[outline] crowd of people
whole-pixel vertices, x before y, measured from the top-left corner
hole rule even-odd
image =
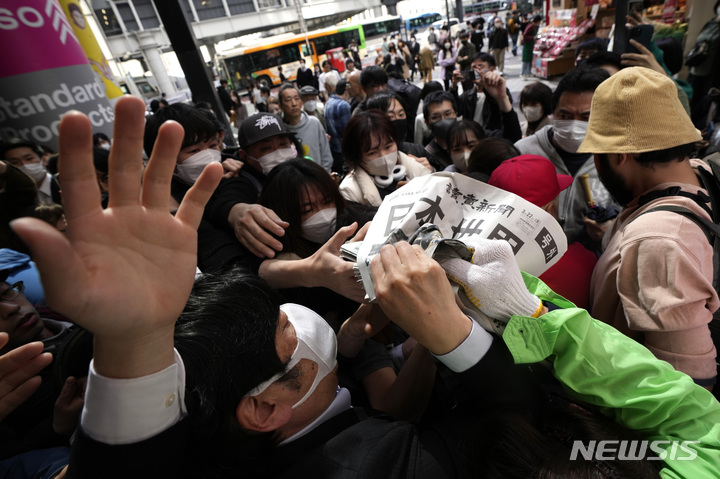
[[[515,104],[502,73],[504,54],[538,29],[534,18],[524,26],[516,16],[492,26],[488,52],[482,52],[484,33],[479,23],[453,41],[439,36],[437,57],[426,44],[387,42],[380,64],[350,69],[343,77],[326,61],[315,74],[302,63],[295,82],[284,82],[274,94],[265,84],[250,90],[257,113],[249,115],[237,92],[218,87],[224,112],[203,104],[159,105],[146,120],[143,100],[127,96],[117,101],[113,135],[94,134],[88,117],[73,111],[62,116],[57,154],[26,140],[9,140],[0,145],[0,476],[11,478],[185,477],[617,477],[716,477],[720,468],[720,411],[714,314],[719,308],[717,254],[703,224],[716,218],[708,143],[693,120],[695,104],[717,114],[717,98],[697,99],[670,74],[671,54],[658,57],[638,43],[638,52],[613,59],[587,42],[577,65],[552,89],[540,82],[528,83]],[[508,241],[467,239],[468,258],[431,259],[419,243],[402,241],[382,247],[370,265],[376,300],[369,303],[353,262],[343,258],[342,245],[363,240],[385,198],[416,178],[439,172],[464,175],[532,202],[566,233],[568,248],[559,261],[538,278],[520,271]],[[582,454],[599,441],[652,445],[615,454]],[[239,147],[227,148],[221,114],[236,123]],[[475,304],[475,321],[461,308],[460,291]],[[430,79],[427,62],[443,68],[441,82]],[[419,71],[423,89],[406,81]],[[348,48],[347,62],[356,62],[356,49]]]

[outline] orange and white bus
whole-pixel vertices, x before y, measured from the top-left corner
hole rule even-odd
[[[305,34],[285,34],[260,40],[252,45],[244,46],[218,55],[219,64],[225,78],[230,81],[235,89],[247,89],[250,80],[264,81],[270,86],[280,85],[280,78],[278,74],[278,66],[282,66],[282,71],[287,81],[295,80],[301,57],[305,59],[308,68],[313,68],[313,64],[322,62],[325,58],[325,52],[338,47],[346,48],[354,38],[362,54],[366,48],[366,38],[370,38],[398,32],[401,24],[399,17],[385,17],[355,25],[344,25],[308,32],[307,37],[310,49],[307,48]]]

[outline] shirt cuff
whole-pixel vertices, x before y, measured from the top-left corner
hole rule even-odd
[[[485,355],[491,346],[493,339],[492,335],[482,328],[477,325],[476,322],[471,320],[472,324],[472,328],[470,333],[464,341],[452,351],[443,355],[435,355],[435,357],[448,367],[453,372],[460,373],[469,369],[480,361]]]
[[[117,379],[101,376],[94,369],[94,362],[90,363],[84,406],[81,419],[81,425],[86,434],[94,440],[111,445],[119,445],[139,442],[150,438],[169,428],[187,414],[184,402],[185,376],[184,366],[179,353],[175,350],[175,363],[162,371],[143,377],[127,379]]]

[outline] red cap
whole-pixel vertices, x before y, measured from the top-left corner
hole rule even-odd
[[[573,180],[572,176],[557,173],[554,165],[549,159],[535,155],[523,155],[503,161],[493,172],[488,182],[492,186],[511,192],[540,207],[544,207],[558,196],[560,192],[570,186]]]

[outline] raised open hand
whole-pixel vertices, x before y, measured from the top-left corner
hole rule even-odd
[[[104,211],[100,204],[100,194],[93,165],[91,124],[86,115],[71,111],[62,118],[59,131],[60,171],[65,212],[68,222],[67,236],[38,220],[26,218],[13,222],[13,228],[30,247],[41,274],[47,300],[52,307],[95,334],[97,363],[97,341],[113,344],[106,352],[115,347],[129,348],[146,346],[162,338],[172,346],[173,323],[182,310],[191,290],[196,264],[197,230],[204,208],[222,174],[221,164],[210,164],[187,194],[174,217],[168,211],[172,173],[184,134],[182,127],[174,122],[167,122],[160,129],[150,161],[143,175],[142,155],[145,105],[141,99],[126,96],[116,103],[113,142],[109,160],[109,207]],[[122,376],[120,371],[106,373]]]

